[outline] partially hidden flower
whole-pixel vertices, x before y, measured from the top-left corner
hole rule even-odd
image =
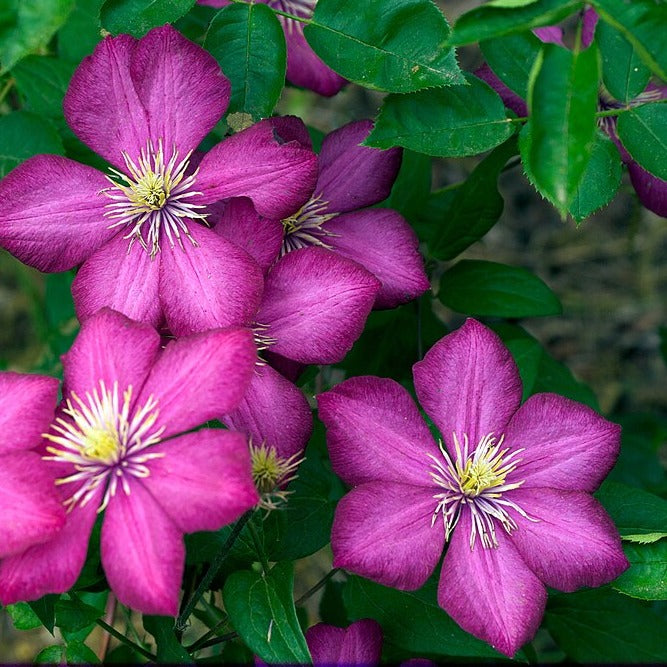
[[[64,100],[65,119],[77,136],[112,165],[109,175],[61,156],[41,155],[26,160],[0,182],[0,244],[25,263],[43,271],[63,271],[83,263],[71,288],[78,317],[83,320],[105,305],[156,327],[166,325],[176,336],[226,325],[247,325],[259,305],[262,286],[261,271],[249,255],[208,227],[209,208],[221,199],[247,195],[262,215],[279,218],[289,214],[307,199],[316,179],[316,156],[301,143],[281,137],[272,121],[262,121],[216,144],[195,166],[192,153],[226,110],[231,87],[211,55],[166,25],[137,40],[127,35],[105,38],[75,72]]]
[[[54,485],[55,478],[52,472],[36,450],[40,446],[42,432],[46,430],[53,418],[58,396],[58,381],[54,378],[3,371],[0,375],[0,400],[2,407],[0,415],[0,458],[0,559],[22,552],[30,546],[48,541],[61,529],[65,520],[65,513]]]
[[[309,89],[323,96],[332,96],[337,93],[347,84],[347,80],[335,72],[319,58],[307,42],[303,34],[304,23],[277,13],[278,19],[282,26],[285,37],[287,50],[287,67],[286,78],[294,85]],[[318,0],[257,0],[273,9],[309,20],[313,15]],[[229,0],[199,0],[199,4],[220,8],[232,4]]]
[[[443,437],[437,444],[407,390],[392,380],[365,376],[348,380],[319,396],[319,413],[328,430],[327,437],[333,468],[352,489],[337,506],[332,533],[333,564],[397,589],[414,590],[423,585],[435,568],[447,543],[438,590],[438,603],[464,629],[510,657],[535,634],[544,612],[547,586],[566,591],[608,583],[628,567],[616,528],[592,494],[612,467],[618,455],[621,430],[588,407],[555,394],[539,393],[521,405],[522,388],[518,371],[512,357],[495,333],[474,320],[468,320],[463,327],[440,340],[414,368],[415,388],[421,404]]]
[[[220,329],[175,340],[162,347],[160,335],[149,325],[134,322],[114,311],[105,308],[85,322],[70,351],[63,357],[64,377],[63,399],[56,417],[44,435],[43,457],[52,468],[60,498],[68,512],[65,526],[52,539],[4,559],[0,564],[0,600],[4,605],[21,600],[35,600],[48,593],[62,593],[74,585],[84,562],[93,525],[100,512],[104,512],[101,529],[101,560],[109,585],[121,602],[147,614],[176,615],[185,556],[183,533],[218,529],[235,520],[259,501],[252,481],[246,437],[239,433],[217,429],[191,430],[237,406],[254,369],[255,351],[250,331],[238,328]]]
[[[297,249],[315,246],[328,249],[361,265],[373,274],[381,283],[374,308],[391,308],[416,298],[430,287],[418,246],[418,238],[406,220],[393,209],[371,207],[389,196],[401,163],[402,151],[398,148],[383,150],[360,145],[372,129],[372,121],[363,120],[350,123],[325,136],[318,159],[319,169],[317,181],[306,202],[282,218],[281,225],[253,212],[250,206],[231,199],[217,219],[216,230],[223,235],[248,251],[260,262],[276,250],[276,242],[280,243],[280,252],[283,256]],[[303,128],[286,119],[273,120],[281,132],[301,142],[304,147],[310,147],[310,140]]]
[[[271,351],[287,361],[301,365],[337,363],[342,360],[362,332],[380,286],[376,278],[357,263],[319,246],[297,250],[280,258],[267,273],[262,301],[254,321],[255,339],[260,356]],[[312,413],[304,393],[261,357],[239,407],[222,418],[228,426],[248,434],[251,442],[253,473],[265,507],[274,509],[277,501],[284,500],[284,485],[293,478],[312,430]]]
[[[667,182],[645,170],[627,151],[618,135],[616,128],[617,117],[611,116],[598,119],[600,127],[614,142],[618,148],[623,161],[627,166],[630,179],[639,199],[645,207],[662,217],[667,217]],[[529,114],[525,100],[507,86],[493,71],[486,62],[474,73],[490,85],[500,96],[506,106],[523,118]],[[600,90],[598,106],[601,111],[642,105],[646,103],[665,99],[667,95],[667,87],[649,84],[646,89],[635,98],[625,103],[615,100],[604,90]],[[597,12],[592,8],[587,8],[584,12],[582,20],[582,47],[587,48],[593,40],[598,19]],[[540,40],[546,43],[555,43],[565,48],[562,30],[556,25],[537,29],[533,31]]]

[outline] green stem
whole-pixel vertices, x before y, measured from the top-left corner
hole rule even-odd
[[[253,514],[253,510],[249,510],[238,520],[229,536],[207,571],[199,585],[179,616],[176,621],[175,626],[176,630],[181,631],[185,629],[188,620],[200,599],[209,588],[213,580],[223,564],[228,554],[239,535]]]
[[[9,92],[13,86],[15,82],[13,78],[9,78],[6,83],[5,85],[0,92],[0,103],[2,103],[4,99]]]
[[[186,647],[186,651],[191,654],[203,648],[206,643],[212,638],[217,636],[217,632],[228,623],[228,617],[226,616],[208,631],[198,639],[190,645]]]
[[[107,633],[145,657],[152,661],[157,661],[157,656],[153,654],[139,645],[138,645],[101,619],[96,619],[96,624],[103,628]]]
[[[256,529],[251,520],[248,524],[248,528],[252,539],[254,544],[255,549],[259,557],[262,567],[264,575],[268,573],[270,568],[265,554],[264,549]]]
[[[299,606],[326,584],[328,580],[332,578],[336,574],[340,571],[340,568],[334,568],[328,573],[310,589],[308,591],[295,601],[295,606]]]

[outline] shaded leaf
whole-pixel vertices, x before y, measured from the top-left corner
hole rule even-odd
[[[151,28],[175,21],[185,15],[195,3],[196,0],[105,0],[100,12],[101,23],[104,28],[113,34],[128,33],[138,38],[147,33]]]
[[[619,116],[617,123],[617,131],[623,145],[633,158],[646,170],[661,179],[667,180],[667,103],[660,102],[632,108]]]
[[[667,540],[663,540],[648,544],[623,544],[624,551],[631,564],[631,568],[619,576],[612,584],[614,589],[629,596],[647,600],[667,600]],[[666,532],[661,535],[666,536]]]
[[[62,105],[64,96],[74,69],[74,65],[52,57],[42,56],[28,56],[12,69],[12,73],[16,81],[17,88],[26,100],[29,110],[49,118],[58,119],[63,117]]]
[[[58,55],[64,60],[77,64],[86,56],[92,53],[97,43],[102,39],[100,21],[100,11],[104,0],[75,0],[75,5],[67,20],[58,33]]]
[[[100,664],[100,660],[96,655],[86,644],[81,641],[72,640],[68,642],[65,651],[65,657],[68,664]]]
[[[55,606],[60,597],[59,595],[53,594],[43,596],[43,597],[38,600],[28,603],[46,629],[47,629],[52,635],[55,623]]]
[[[176,637],[174,629],[174,619],[169,617],[159,616],[143,615],[143,628],[152,635],[155,639],[157,647],[157,663],[194,664],[194,661]]]
[[[14,604],[8,605],[5,608],[11,619],[14,626],[17,630],[29,630],[37,628],[42,625],[42,621],[28,603],[24,602],[19,602]]]
[[[36,655],[33,661],[38,664],[60,664],[63,660],[63,651],[65,647],[62,645],[52,645],[44,648]]]

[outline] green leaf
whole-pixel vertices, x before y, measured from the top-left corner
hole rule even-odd
[[[617,123],[617,131],[623,145],[633,158],[646,170],[661,179],[667,180],[667,103],[661,103],[646,104],[629,110],[619,116]]]
[[[652,541],[655,535],[667,536],[667,501],[651,493],[620,483],[606,480],[596,494],[597,498],[604,506],[616,525],[622,538],[626,540],[639,541]]]
[[[492,88],[472,75],[466,75],[468,85],[460,85],[403,95],[389,95],[385,100],[373,130],[365,142],[366,145],[384,148],[402,146],[424,154],[445,157],[460,157],[482,153],[505,141],[514,131],[513,125],[506,115],[504,104]]]
[[[533,388],[537,379],[540,365],[542,358],[545,353],[540,343],[519,326],[505,323],[490,325],[494,331],[499,335],[509,350],[519,370],[523,388],[522,402],[526,400],[533,392]]]
[[[623,549],[632,566],[622,574],[612,583],[613,589],[632,597],[648,600],[667,600],[667,539],[649,544],[624,544]]]
[[[579,223],[596,211],[609,203],[615,195],[621,182],[622,172],[622,166],[620,154],[614,142],[607,136],[598,130],[595,137],[591,156],[572,201],[569,206],[569,214]]]
[[[504,0],[493,0],[460,16],[453,29],[449,44],[454,46],[477,42],[513,33],[523,32],[537,27],[551,25],[559,22],[583,7],[583,0],[540,0],[528,2]]]
[[[17,602],[19,603],[8,605],[5,608],[11,619],[14,626],[17,630],[29,630],[37,628],[41,626],[42,622],[38,616],[33,610],[28,603],[24,602]]]
[[[21,94],[25,97],[29,110],[52,119],[59,119],[63,117],[62,105],[64,96],[74,69],[74,65],[55,58],[44,56],[28,56],[12,69],[12,73],[15,79],[17,88]]]
[[[667,23],[667,4],[661,1],[647,0],[591,0],[602,20],[617,29],[634,47],[638,54],[650,69],[663,80],[667,80],[667,51],[664,40],[665,30]]]
[[[611,660],[615,663],[664,663],[667,659],[667,645],[663,639],[667,634],[667,622],[641,603],[607,589],[599,589],[564,595],[552,596],[545,617],[546,627],[558,644],[573,661],[584,663],[605,663]]]
[[[20,59],[46,45],[58,29],[64,23],[74,4],[74,0],[13,0],[11,13],[13,20],[5,25],[0,26],[0,73],[12,68]]]
[[[424,205],[424,201],[429,197],[431,189],[432,169],[431,158],[422,154],[408,150],[404,150],[400,169],[391,191],[389,198],[381,205],[396,210],[409,220],[414,220],[419,217]]]
[[[61,664],[63,660],[63,651],[65,647],[59,644],[45,647],[36,655],[33,661],[38,664]]]
[[[213,17],[203,46],[217,59],[223,72],[230,80],[232,86],[229,113],[243,112],[249,114],[256,120],[270,115],[278,100],[284,85],[286,65],[286,50],[284,32],[273,11],[264,4],[239,4],[225,7]]]
[[[23,111],[16,111],[0,118],[0,178],[31,156],[43,153],[64,154],[64,149],[58,133],[47,121],[32,113]]]
[[[524,32],[495,38],[481,42],[480,47],[488,65],[503,83],[523,99],[527,99],[528,91],[528,82],[533,65],[541,50],[543,43],[531,32]]]
[[[104,28],[113,34],[128,33],[138,38],[147,33],[151,28],[175,21],[185,15],[195,3],[196,0],[105,0],[100,13],[101,23]]]
[[[82,630],[93,624],[104,613],[99,609],[85,603],[79,600],[69,600],[61,599],[56,602],[55,606],[56,624],[60,629],[70,633]]]
[[[73,640],[68,642],[65,651],[65,657],[68,664],[100,664],[100,660],[92,650],[84,643],[81,641]]]
[[[462,630],[437,604],[437,580],[434,576],[419,591],[405,592],[385,587],[360,577],[350,576],[343,592],[346,608],[351,619],[372,618],[378,621],[382,627],[385,642],[396,645],[418,655],[477,657],[499,657],[498,653],[485,643]],[[455,581],[452,585],[465,585]]]
[[[447,21],[435,4],[430,0],[318,0],[313,17],[303,31],[307,41],[320,58],[342,76],[367,88],[392,92],[410,92],[429,87],[464,83],[453,49],[443,47],[451,31]]]
[[[293,566],[291,562],[276,563],[269,573],[264,574],[248,571],[237,571],[228,577],[223,590],[223,600],[233,626],[248,646],[264,661],[271,663],[311,663],[310,654],[302,631],[298,622],[293,599]]]
[[[528,105],[531,117],[521,133],[520,146],[522,159],[528,176],[540,193],[556,206],[563,217],[574,197],[591,155],[596,129],[596,113],[598,98],[599,60],[596,45],[578,53],[574,53],[553,44],[545,44],[540,58],[536,61],[529,88]]]
[[[442,210],[440,223],[434,236],[429,244],[429,253],[440,260],[450,260],[484,236],[498,220],[503,211],[504,201],[498,190],[497,183],[499,175],[507,160],[518,152],[516,136],[512,136],[504,143],[493,150],[474,170],[462,185],[458,187],[450,205]]]
[[[596,396],[589,386],[577,380],[566,365],[556,360],[547,353],[543,353],[538,370],[538,375],[533,388],[533,393],[546,392],[554,392],[565,396],[571,399],[585,404],[599,412],[600,408]]]
[[[194,661],[182,645],[175,635],[173,618],[162,616],[157,616],[143,615],[143,628],[152,635],[155,639],[157,647],[157,663],[185,664],[194,664]]]
[[[541,279],[525,269],[482,260],[462,260],[443,274],[440,283],[438,297],[442,303],[455,311],[471,315],[515,318],[554,315],[560,314],[562,310],[559,300]]]
[[[603,81],[608,91],[615,99],[625,102],[629,102],[644,90],[650,78],[650,71],[643,63],[635,48],[627,41],[619,31],[604,21],[599,21],[596,27],[596,38],[602,58],[602,73]]]
[[[46,629],[52,634],[54,629],[55,621],[55,605],[61,596],[53,594],[49,594],[44,596],[38,600],[28,603],[31,608],[37,616]]]
[[[104,0],[75,0],[75,7],[58,33],[58,54],[61,59],[77,64],[86,56],[92,53],[97,43],[101,40],[100,11]]]

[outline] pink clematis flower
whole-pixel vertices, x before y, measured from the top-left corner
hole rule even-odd
[[[282,138],[271,121],[264,121],[224,140],[204,155],[195,170],[190,155],[227,109],[230,85],[212,56],[168,26],[154,29],[139,41],[127,35],[105,38],[75,72],[64,100],[65,118],[76,135],[112,165],[110,176],[61,156],[40,155],[23,162],[0,183],[0,244],[25,263],[43,271],[64,271],[82,263],[72,289],[78,317],[83,320],[105,305],[157,327],[165,324],[176,336],[222,326],[248,324],[258,306],[262,287],[261,271],[248,254],[207,227],[209,208],[218,201],[233,196],[248,196],[262,215],[281,218],[305,202],[316,178],[316,156],[299,142]]]
[[[347,80],[342,77],[325,64],[315,53],[305,39],[303,32],[304,24],[300,22],[281,15],[276,15],[282,26],[285,35],[287,51],[287,68],[286,77],[292,84],[309,89],[323,96],[332,96],[337,93],[347,84]],[[257,0],[277,10],[307,19],[313,16],[317,0]],[[198,0],[200,4],[219,8],[232,4],[229,0]]]
[[[371,619],[361,619],[344,628],[321,623],[311,627],[305,632],[306,641],[312,657],[313,665],[356,665],[369,667],[379,665],[381,656],[383,636],[381,627],[377,622]]]
[[[220,234],[252,253],[258,263],[266,262],[282,239],[280,253],[284,255],[296,249],[317,246],[331,250],[358,263],[372,273],[381,283],[374,308],[391,308],[416,298],[430,287],[418,249],[418,238],[408,223],[399,213],[389,208],[369,208],[388,197],[399,169],[402,155],[401,149],[381,150],[360,145],[372,128],[372,122],[364,120],[350,123],[332,132],[324,139],[319,157],[319,176],[308,201],[282,218],[282,225],[254,212],[250,205],[231,201],[219,216],[216,228]],[[280,119],[280,130],[309,148],[310,140],[302,125],[297,125],[288,119]]]
[[[162,350],[160,335],[150,326],[132,321],[106,308],[87,320],[69,352],[64,357],[64,396],[58,415],[45,436],[44,455],[57,479],[56,484],[68,513],[65,527],[49,541],[4,559],[0,564],[0,599],[3,604],[40,598],[43,594],[64,592],[74,584],[83,566],[91,531],[97,516],[104,511],[101,535],[101,560],[110,586],[122,603],[148,614],[176,615],[185,554],[183,533],[217,529],[233,521],[259,501],[250,474],[250,461],[245,437],[238,433],[216,429],[190,430],[238,405],[254,368],[255,351],[250,331],[236,328],[214,330],[171,342]]]
[[[267,274],[262,302],[255,318],[255,340],[260,353],[272,352],[287,361],[300,365],[335,363],[343,359],[361,333],[380,286],[376,278],[358,264],[323,248],[311,247],[292,252],[278,260]],[[299,388],[271,366],[262,361],[257,367],[240,405],[222,419],[230,427],[247,433],[250,437],[254,476],[265,507],[272,508],[284,497],[282,490],[295,473],[312,430],[312,413],[307,400]]]
[[[630,179],[639,199],[645,207],[662,217],[667,217],[667,182],[647,171],[632,158],[621,142],[616,129],[617,117],[605,117],[599,119],[600,128],[614,141],[620,152],[622,160],[627,166]],[[506,85],[486,63],[474,73],[491,86],[499,95],[506,106],[523,118],[529,114],[526,102]],[[667,87],[649,84],[646,90],[625,105],[611,98],[604,90],[600,92],[598,106],[601,111],[628,106],[638,106],[645,103],[665,99],[667,92]],[[582,20],[582,45],[585,49],[592,43],[598,19],[597,12],[592,8],[587,8],[584,12]],[[541,42],[557,44],[565,48],[562,31],[560,27],[551,26],[533,30]]]
[[[19,553],[29,547],[49,540],[61,529],[65,520],[65,513],[54,485],[55,478],[48,466],[34,450],[39,446],[42,434],[48,427],[53,418],[58,395],[58,381],[54,378],[3,371],[0,375],[0,399],[2,403],[2,412],[0,416],[0,453],[2,460],[0,467],[0,559]]]
[[[522,391],[518,370],[508,350],[492,331],[470,318],[461,329],[442,338],[413,369],[416,392],[423,407],[445,440],[437,444],[408,392],[393,380],[370,377],[351,378],[319,397],[319,413],[328,430],[328,444],[334,470],[353,488],[338,504],[332,534],[334,564],[388,586],[411,591],[423,585],[438,563],[447,542],[438,591],[438,603],[464,629],[510,657],[535,634],[544,612],[547,585],[563,591],[608,583],[628,567],[616,528],[592,494],[612,467],[619,451],[620,429],[585,406],[552,393],[535,394],[520,406]]]

